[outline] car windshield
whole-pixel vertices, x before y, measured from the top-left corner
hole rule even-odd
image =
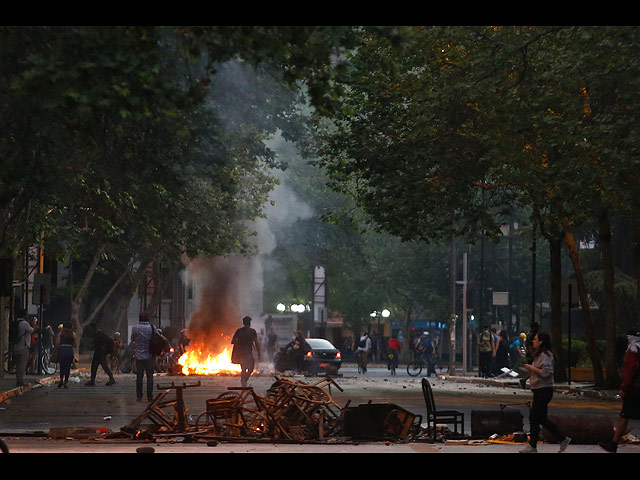
[[[309,345],[312,349],[335,349],[334,345],[332,343],[325,339],[313,338],[307,338],[306,340]]]

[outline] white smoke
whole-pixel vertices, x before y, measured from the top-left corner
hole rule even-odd
[[[264,328],[264,318],[263,293],[265,268],[278,268],[271,262],[267,267],[267,257],[276,248],[276,237],[273,229],[290,228],[295,221],[311,217],[313,212],[309,205],[297,197],[288,183],[296,180],[289,178],[285,171],[273,170],[273,174],[281,181],[272,191],[264,208],[265,218],[259,218],[250,223],[250,227],[256,234],[253,240],[258,252],[250,257],[235,255],[213,258],[198,257],[187,262],[184,279],[192,285],[195,307],[187,325],[190,337],[206,337],[206,343],[219,351],[221,347],[213,345],[219,341],[224,343],[223,348],[228,346],[228,339],[236,329],[242,326],[242,318],[249,315],[252,319],[252,327],[259,331]],[[279,154],[284,141],[277,135],[267,146]]]

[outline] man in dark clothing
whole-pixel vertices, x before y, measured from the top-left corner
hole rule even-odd
[[[256,357],[260,360],[260,350],[258,342],[257,333],[254,329],[250,327],[252,318],[246,315],[243,319],[243,326],[236,331],[231,341],[233,346],[232,357],[232,362],[241,366],[241,386],[246,387],[255,365],[254,348]]]
[[[116,382],[107,360],[107,355],[113,351],[113,339],[102,331],[98,330],[96,324],[91,324],[86,327],[87,335],[93,338],[94,348],[94,352],[91,365],[91,377],[89,381],[84,384],[88,386],[94,386],[98,368],[100,365],[109,377],[109,381],[104,385],[109,386],[115,384]]]
[[[304,362],[303,364],[304,356],[312,349],[306,341],[301,331],[296,331],[294,340],[291,341],[285,348],[285,350],[290,350],[293,355],[293,361],[297,372],[301,372],[304,371]]]

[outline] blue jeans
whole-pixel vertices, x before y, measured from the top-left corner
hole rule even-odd
[[[136,359],[136,369],[137,373],[136,382],[136,396],[138,400],[142,399],[143,393],[143,381],[145,374],[147,379],[147,398],[150,402],[153,396],[153,375],[156,364],[156,360],[154,356],[144,359]]]

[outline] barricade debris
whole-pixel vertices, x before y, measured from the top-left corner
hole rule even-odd
[[[284,377],[275,377],[275,381],[264,394],[257,393],[250,387],[229,387],[226,392],[206,401],[205,410],[197,416],[188,414],[183,401],[183,391],[188,388],[200,386],[200,382],[192,384],[157,386],[160,391],[136,418],[118,432],[107,431],[92,440],[128,440],[148,442],[193,442],[202,441],[214,445],[219,441],[314,442],[336,443],[369,440],[406,441],[429,441],[460,436],[438,426],[437,432],[431,432],[421,424],[422,417],[394,404],[366,404],[353,407],[340,405],[333,400],[332,388],[344,391],[331,377],[326,377],[313,384]],[[172,390],[175,394],[174,399],[169,395]]]
[[[274,383],[262,395],[250,387],[229,387],[226,392],[206,401],[205,410],[198,414],[190,415],[185,407],[183,396],[185,388],[199,387],[201,383],[158,385],[159,392],[133,421],[116,432],[104,427],[91,429],[51,429],[49,436],[55,438],[78,438],[89,441],[173,442],[204,442],[214,447],[219,441],[312,443],[316,442],[345,443],[366,441],[450,443],[473,445],[491,443],[527,443],[527,434],[521,430],[522,420],[521,414],[505,413],[503,408],[498,412],[473,412],[478,431],[470,436],[451,431],[448,427],[438,424],[432,427],[422,423],[422,417],[392,403],[369,403],[356,406],[341,406],[332,398],[332,388],[344,391],[330,376],[313,383],[277,376]],[[481,429],[483,435],[476,435]]]

